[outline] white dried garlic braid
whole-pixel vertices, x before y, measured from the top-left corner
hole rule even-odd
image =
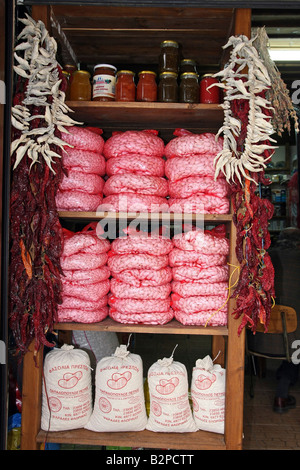
[[[256,49],[252,44],[255,38],[250,40],[245,36],[240,36],[232,36],[223,48],[232,47],[228,66],[213,76],[222,78],[223,83],[215,84],[225,90],[224,103],[220,105],[224,110],[224,122],[217,134],[217,138],[222,133],[224,138],[223,149],[217,155],[215,159],[215,179],[220,171],[224,174],[228,183],[236,183],[236,177],[242,185],[242,177],[253,180],[248,173],[262,171],[266,166],[266,161],[272,157],[265,158],[263,154],[265,150],[272,150],[276,147],[259,143],[266,141],[277,142],[270,137],[274,132],[271,122],[271,117],[264,113],[263,109],[272,109],[268,100],[258,94],[266,90],[272,85],[266,68],[260,58]],[[249,108],[247,132],[243,152],[238,151],[236,142],[241,130],[241,122],[232,115],[231,106],[231,100],[242,99],[249,100]]]
[[[55,129],[67,133],[65,126],[71,126],[79,123],[70,118],[66,113],[73,112],[65,103],[65,93],[60,90],[61,79],[59,79],[58,64],[56,59],[57,45],[55,40],[51,37],[42,21],[35,21],[28,15],[19,21],[26,25],[17,38],[25,41],[15,47],[14,57],[17,63],[14,67],[14,71],[28,81],[23,104],[12,107],[12,125],[22,132],[21,136],[11,143],[11,155],[16,151],[16,158],[14,169],[18,166],[25,154],[32,160],[32,165],[38,161],[41,155],[49,167],[53,171],[52,165],[54,156],[60,158],[60,154],[51,150],[51,143],[63,149],[70,145],[55,136]],[[38,127],[30,130],[30,121],[37,118],[45,120],[47,127]],[[28,106],[35,106],[44,108],[44,114],[32,115]],[[50,104],[48,99],[49,95],[53,96]],[[19,56],[18,52],[23,52],[23,57]]]

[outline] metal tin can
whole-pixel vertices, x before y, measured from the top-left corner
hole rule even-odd
[[[93,101],[114,101],[115,99],[116,70],[117,71],[115,66],[108,64],[99,64],[94,67],[93,84]]]
[[[177,74],[173,72],[162,72],[159,77],[160,79],[158,87],[158,100],[161,102],[178,102],[178,91]]]
[[[199,103],[199,92],[198,75],[195,73],[184,72],[186,73],[181,74],[180,79],[179,100],[180,102],[189,103]]]
[[[208,88],[209,86],[213,84],[218,83],[218,79],[214,78],[212,74],[206,74],[201,77],[200,86],[200,103],[209,104],[215,104],[220,102],[220,90],[218,86],[214,86],[209,89]]]

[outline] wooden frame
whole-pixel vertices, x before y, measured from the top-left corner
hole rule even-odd
[[[96,433],[82,429],[66,432],[47,433],[40,430],[42,381],[42,368],[43,350],[39,351],[34,361],[34,343],[25,357],[23,367],[23,390],[22,435],[21,449],[38,449],[40,445],[46,438],[48,442],[100,445],[118,444],[124,446],[129,446],[133,444],[141,447],[177,449],[217,449],[238,450],[242,449],[243,429],[244,364],[245,358],[245,334],[244,330],[238,337],[239,320],[234,320],[230,313],[234,308],[234,299],[229,300],[228,328],[213,328],[181,327],[175,322],[163,327],[153,327],[117,324],[109,320],[100,323],[93,326],[87,325],[63,324],[55,325],[60,329],[94,329],[108,331],[126,331],[168,333],[211,334],[212,338],[212,355],[221,350],[219,361],[226,364],[226,408],[225,431],[224,435],[199,431],[178,437],[175,433],[154,433],[150,431],[144,431],[133,433]],[[251,9],[246,9],[236,10],[234,33],[250,36],[251,22]],[[223,217],[223,222],[227,224],[230,236],[230,255],[229,260],[231,272],[238,263],[235,254],[236,231],[232,219],[232,215]],[[49,17],[49,6],[33,6],[32,14],[35,19],[41,18],[47,21]],[[65,213],[60,216],[76,220],[90,217],[94,220],[99,218],[99,214],[84,214],[83,218],[79,214]],[[210,221],[206,216],[205,221],[219,222],[222,218],[212,216]]]

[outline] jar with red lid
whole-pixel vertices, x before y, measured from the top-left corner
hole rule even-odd
[[[128,102],[135,101],[136,95],[136,86],[134,80],[135,73],[129,70],[122,70],[117,73],[117,78],[115,92],[115,101],[124,101]]]
[[[94,67],[93,84],[93,101],[114,101],[115,99],[116,70],[117,71],[115,66],[108,64],[99,64]]]
[[[70,100],[77,101],[91,101],[91,93],[90,72],[83,70],[79,70],[74,72],[72,82],[70,86]]]
[[[202,76],[200,83],[200,103],[209,104],[215,104],[220,103],[220,90],[218,86],[216,85],[208,89],[209,86],[213,84],[217,84],[218,83],[218,79],[212,76],[214,75],[211,74],[206,74]]]
[[[153,102],[157,101],[157,92],[156,73],[152,71],[141,71],[139,74],[139,80],[137,86],[136,97],[137,101],[141,102],[145,101],[146,102]]]

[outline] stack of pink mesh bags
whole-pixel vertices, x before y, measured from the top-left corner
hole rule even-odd
[[[104,141],[102,137],[98,132],[103,132],[99,129],[92,132],[90,129],[73,126],[68,129],[70,133],[63,133],[62,138],[68,145],[63,153],[63,165],[67,172],[64,176],[60,184],[56,198],[57,209],[61,211],[96,211],[103,199],[103,193],[105,169],[105,159],[102,154],[104,145]]]
[[[172,268],[172,306],[175,318],[184,325],[218,326],[227,325],[228,272],[227,258],[229,251],[229,242],[226,237],[224,224],[209,231],[193,230],[178,234],[173,237],[173,249],[169,255],[169,263]]]
[[[165,156],[167,160],[165,166],[165,172],[169,185],[169,208],[170,212],[181,213],[201,213],[205,214],[212,213],[223,214],[229,212],[228,188],[225,178],[221,174],[215,181],[215,173],[214,160],[218,152],[222,151],[222,138],[217,141],[213,133],[195,134],[182,129],[177,129],[174,133],[177,137],[171,140],[165,147]]]
[[[166,198],[168,194],[168,184],[165,178],[164,165],[164,143],[162,139],[157,136],[157,131],[151,130],[146,131],[127,131],[114,133],[105,143],[103,153],[106,159],[106,173],[108,178],[104,186],[103,192],[105,196],[101,210],[106,211],[135,212],[155,212],[168,211],[168,204]]]
[[[110,288],[110,270],[107,265],[108,256],[108,252],[110,248],[110,242],[106,239],[101,238],[97,232],[96,225],[91,223],[80,232],[75,233],[68,230],[64,229],[64,246],[61,258],[61,265],[63,272],[62,281],[63,289],[62,296],[63,302],[58,308],[58,322],[68,322],[93,323],[102,321],[108,314],[108,295]]]
[[[171,291],[172,271],[169,265],[168,256],[173,247],[172,241],[168,238],[153,233],[149,234],[145,232],[130,231],[126,236],[115,239],[112,243],[108,263],[111,273],[111,290],[108,301],[110,306],[109,311],[109,316],[120,323],[164,324],[170,321],[174,315],[171,305]]]

